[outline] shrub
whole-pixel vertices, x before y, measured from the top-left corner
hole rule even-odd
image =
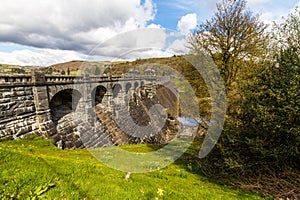
[[[262,69],[242,87],[243,99],[233,122],[227,123],[217,145],[209,155],[202,161],[202,168],[208,175],[225,174],[237,175],[263,173],[268,170],[275,171],[294,168],[293,169],[299,170],[300,156],[299,148],[300,144],[300,102],[299,93],[300,89],[299,84],[300,58],[296,48],[290,48],[282,52],[277,58],[277,62]]]

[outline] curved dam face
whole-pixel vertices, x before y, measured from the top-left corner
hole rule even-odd
[[[115,120],[116,114],[107,107],[104,100],[107,90],[102,87],[97,87],[95,91],[92,94],[93,110],[90,114],[92,119],[92,123],[88,123],[77,115],[76,111],[81,100],[81,96],[79,92],[75,90],[65,90],[53,97],[53,99],[50,104],[51,114],[52,119],[56,127],[56,132],[51,136],[57,146],[64,149],[77,148],[90,148],[129,144],[148,143],[164,144],[171,140],[176,134],[179,128],[179,124],[177,120],[177,114],[175,111],[178,104],[177,96],[172,93],[169,89],[162,86],[157,86],[157,90],[156,94],[150,97],[148,92],[142,87],[134,92],[127,101],[128,106],[118,108],[118,112],[127,112],[129,115],[121,119],[124,125],[129,124],[129,119],[133,121],[138,126],[147,126],[151,121],[149,115],[149,109],[156,104],[160,104],[167,109],[167,116],[165,116],[165,124],[156,134],[143,137],[134,137],[131,133],[135,132],[134,127],[128,126],[125,131]],[[113,91],[112,97],[116,99],[121,89],[118,84]]]

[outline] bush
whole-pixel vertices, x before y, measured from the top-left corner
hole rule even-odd
[[[299,148],[300,144],[300,102],[299,93],[300,89],[299,84],[300,59],[296,48],[290,48],[280,53],[277,59],[277,62],[261,69],[257,74],[242,87],[243,99],[240,105],[235,119],[232,123],[227,122],[218,143],[211,153],[202,161],[202,168],[206,174],[213,175],[223,175],[225,174],[238,175],[263,173],[269,170],[278,172],[287,169],[294,169],[299,170],[300,156]]]

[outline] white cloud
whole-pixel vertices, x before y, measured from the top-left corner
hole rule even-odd
[[[291,11],[289,12],[293,12],[298,8],[299,11],[300,7],[300,0],[299,1],[295,3],[293,8],[289,10]]]
[[[74,60],[92,60],[96,61],[103,60],[133,60],[137,58],[166,57],[187,53],[186,49],[184,45],[185,41],[183,35],[177,32],[172,32],[168,34],[166,30],[155,26],[155,28],[145,28],[118,34],[100,44],[90,52],[87,54],[83,54],[72,51],[63,50],[43,49],[34,48],[28,49],[22,49],[10,52],[0,52],[0,63],[36,66],[36,65],[43,66],[48,66],[52,64]]]
[[[167,35],[163,29],[159,28],[146,28],[142,29],[138,29],[131,31],[119,34],[112,38],[102,43],[93,50],[90,54],[91,57],[95,55],[98,56],[103,55],[103,56],[123,58],[134,58],[141,57],[140,54],[145,54],[145,52],[150,52],[156,49],[163,49],[166,42]]]
[[[272,25],[274,20],[277,20],[275,19],[279,16],[271,12],[266,12],[259,16],[260,20],[266,24],[270,26],[269,27],[270,29]]]
[[[150,0],[145,0],[143,4],[138,0],[91,0],[87,1],[77,0],[68,1],[56,0],[28,0],[25,2],[21,0],[2,0],[0,8],[1,17],[0,20],[0,42],[8,42],[41,48],[46,48],[68,50],[75,50],[83,52],[88,52],[90,47],[106,40],[120,33],[140,28],[146,27],[148,23],[154,19],[156,12],[155,4]]]
[[[183,34],[188,34],[192,29],[196,28],[197,24],[197,15],[196,13],[192,13],[181,17],[181,18],[178,22],[177,27],[179,31]]]
[[[172,42],[170,46],[168,47],[168,51],[170,52],[174,52],[175,54],[180,55],[187,54],[189,51],[186,44],[186,40],[184,39],[176,39],[176,40]]]
[[[48,66],[52,64],[64,62],[72,60],[81,60],[85,58],[86,57],[82,54],[77,53],[73,51],[60,50],[46,49],[36,49],[32,50],[18,50],[11,52],[0,52],[0,63],[25,66]]]
[[[268,2],[271,0],[248,0],[247,3],[250,7],[255,7]]]
[[[154,28],[165,29],[159,24],[153,24],[153,23],[149,25],[148,24],[147,28]]]
[[[133,49],[143,48],[146,49],[131,56],[140,56],[161,55],[165,53],[161,50],[153,50],[156,49],[161,49],[164,45],[166,37],[162,27],[157,24],[148,24],[153,21],[156,13],[156,7],[152,0],[108,0],[90,0],[86,2],[82,0],[63,1],[59,0],[27,0],[26,3],[21,0],[2,0],[0,8],[1,16],[6,16],[0,18],[0,63],[16,64],[21,65],[41,65],[45,66],[60,62],[72,60],[83,59],[99,44],[101,48],[96,49],[95,51],[101,60],[119,57]],[[23,45],[31,48],[26,50],[22,49],[11,52],[1,52],[1,42]],[[150,31],[154,27],[157,31]]]
[[[298,3],[295,3],[293,8],[289,9],[285,8],[286,9],[275,9],[271,12],[266,12],[260,15],[260,20],[269,25],[269,28],[267,29],[271,30],[274,21],[276,23],[281,23],[283,22],[285,17],[287,17],[289,13],[293,12],[298,5],[299,8],[300,4],[300,1],[296,2]]]

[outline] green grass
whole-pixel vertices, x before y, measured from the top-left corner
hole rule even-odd
[[[161,170],[149,173],[132,174],[128,180],[124,180],[126,173],[109,168],[93,157],[88,150],[81,149],[77,150],[61,150],[56,148],[51,141],[37,138],[30,140],[5,141],[0,143],[0,199],[110,199],[218,199],[264,199],[260,195],[248,193],[242,191],[215,180],[211,180],[197,173],[197,168],[190,162],[191,156],[187,154],[174,163]],[[127,151],[148,152],[160,147],[156,145],[135,145],[131,146],[121,147]]]

